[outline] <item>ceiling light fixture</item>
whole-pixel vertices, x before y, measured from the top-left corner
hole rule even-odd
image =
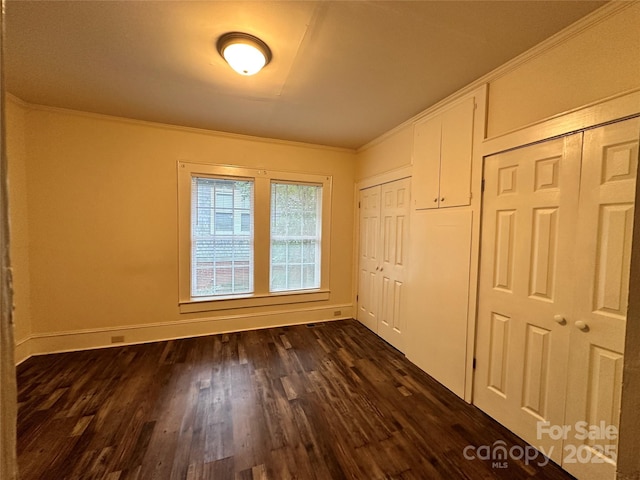
[[[267,45],[263,41],[256,37],[249,34],[238,32],[230,32],[221,36],[217,42],[217,49],[220,54],[237,73],[247,76],[256,74],[265,66],[269,63],[272,57],[271,51]]]

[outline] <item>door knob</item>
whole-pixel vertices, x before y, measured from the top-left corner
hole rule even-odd
[[[561,325],[562,325],[566,324],[566,320],[564,317],[564,316],[558,314],[553,316],[554,320],[554,321]]]
[[[438,199],[439,198],[435,198],[434,201],[434,203],[437,203]]]
[[[582,331],[586,332],[587,331],[589,330],[589,327],[587,323],[581,320],[579,320],[575,322],[575,326]]]
[[[440,202],[444,202],[445,200],[445,199],[443,196],[440,200],[442,201]]]

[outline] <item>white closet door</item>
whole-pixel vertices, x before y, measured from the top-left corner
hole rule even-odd
[[[404,351],[405,316],[401,310],[403,304],[405,292],[405,280],[409,219],[410,179],[408,178],[381,185],[381,250],[380,274],[381,278],[380,295],[380,311],[378,317],[378,334],[384,339],[399,350]]]
[[[537,425],[540,420],[559,425],[563,424],[570,326],[563,320],[571,309],[572,287],[570,275],[573,260],[582,134],[569,136],[486,158],[481,253],[474,402],[477,406],[534,446],[540,448],[559,464],[562,456],[562,441],[549,438],[538,438]]]
[[[602,480],[615,478],[615,456],[618,440],[599,427],[618,427],[623,363],[623,355],[627,306],[636,176],[638,167],[640,119],[633,119],[585,132],[584,139],[579,216],[575,250],[576,270],[572,280],[574,284],[574,315],[569,321],[571,332],[566,418],[565,423],[572,428],[565,446],[565,469],[581,480]],[[576,431],[576,422],[600,428],[590,438],[580,439],[580,431]]]
[[[357,319],[376,333],[378,326],[378,303],[379,299],[378,288],[378,282],[380,255],[380,186],[360,190],[360,212],[359,227],[360,235],[359,258],[359,283]]]

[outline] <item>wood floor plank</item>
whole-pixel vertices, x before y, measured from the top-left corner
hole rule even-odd
[[[466,460],[463,449],[504,442],[507,447],[527,445],[507,430],[451,393],[358,322],[351,320],[234,333],[31,358],[18,367],[18,460],[22,480],[61,479],[147,480],[152,479],[276,480],[291,479],[468,479],[539,479],[566,480],[572,478],[553,463],[543,466],[509,458],[507,468],[498,468],[489,460]]]

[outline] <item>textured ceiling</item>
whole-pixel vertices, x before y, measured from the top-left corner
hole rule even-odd
[[[587,1],[119,1],[7,1],[6,5],[6,89],[26,102],[164,123],[356,149],[606,3]],[[215,40],[227,31],[245,31],[263,39],[273,51],[273,61],[255,77],[242,77],[233,72],[216,53]]]

